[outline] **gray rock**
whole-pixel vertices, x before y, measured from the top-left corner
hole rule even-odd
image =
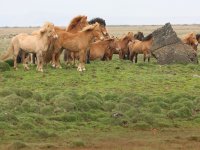
[[[197,53],[196,52],[192,47],[185,44],[179,39],[176,33],[169,22],[162,27],[156,30],[152,33],[153,35],[154,40],[152,45],[151,50],[152,55],[156,58],[159,64],[164,64],[181,63],[185,63],[183,64],[190,63],[198,63]]]

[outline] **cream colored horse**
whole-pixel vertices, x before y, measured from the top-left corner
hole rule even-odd
[[[11,56],[12,55],[13,55],[14,63],[14,67],[17,71],[17,57],[19,53],[20,50],[22,50],[25,52],[32,53],[36,53],[37,55],[37,70],[43,72],[43,58],[42,53],[48,50],[50,42],[50,40],[53,36],[53,38],[58,38],[58,37],[54,29],[54,25],[51,23],[47,22],[41,27],[39,31],[33,32],[35,33],[31,35],[24,33],[19,34],[12,38],[10,45],[7,51],[4,55],[1,56],[1,60],[5,60]],[[27,70],[29,69],[25,61],[26,60],[23,60],[23,64],[25,69]]]

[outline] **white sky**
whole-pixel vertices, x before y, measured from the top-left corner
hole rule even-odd
[[[66,26],[72,18],[78,15],[87,15],[89,20],[95,17],[100,17],[105,19],[108,25],[124,25],[161,24],[168,22],[175,24],[200,24],[200,0],[0,0],[0,26],[38,26],[42,24],[46,21],[50,21],[57,25]]]

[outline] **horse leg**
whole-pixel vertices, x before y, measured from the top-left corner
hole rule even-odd
[[[137,63],[138,55],[138,53],[135,53],[135,63]]]
[[[88,49],[87,52],[86,56],[87,58],[86,57],[87,62],[85,63],[90,64],[90,49]]]
[[[59,60],[61,52],[60,51],[56,54],[55,58],[56,64],[56,68],[60,68],[61,69],[62,68],[60,62],[60,58]]]
[[[54,67],[55,69],[56,63],[55,65],[55,60],[56,54],[54,52],[52,55],[52,67]],[[38,56],[37,55],[37,57],[38,57]],[[39,61],[38,60],[38,62],[39,62]]]
[[[144,58],[143,59],[145,63],[147,55],[145,51],[144,53]]]
[[[85,58],[84,51],[85,50],[80,50],[79,55],[79,64],[77,70],[78,71],[82,72],[83,70],[84,56]]]
[[[29,59],[29,55],[28,54],[25,58],[25,52],[23,52],[23,60],[22,58],[23,62],[24,70],[26,70],[26,71],[31,69],[27,66],[29,65],[27,64]]]

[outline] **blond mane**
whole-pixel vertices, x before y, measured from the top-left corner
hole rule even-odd
[[[76,26],[82,19],[83,18],[86,16],[82,16],[80,15],[72,19],[68,27],[67,26],[67,31],[69,31],[73,30]]]

